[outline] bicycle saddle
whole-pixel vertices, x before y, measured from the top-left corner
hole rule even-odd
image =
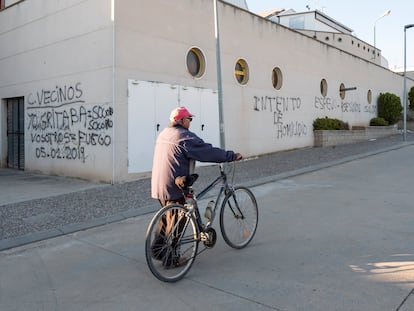
[[[177,186],[177,187],[181,189],[181,190],[192,186],[199,176],[198,174],[192,174],[189,176],[179,176],[175,178],[175,183]]]

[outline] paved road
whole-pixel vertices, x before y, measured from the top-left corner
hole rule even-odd
[[[158,208],[158,203],[150,198],[150,178],[127,183],[114,185],[93,183],[71,178],[49,176],[13,170],[0,169],[0,250],[9,248],[101,225],[126,219],[153,211]],[[236,182],[250,186],[279,179],[343,162],[350,161],[392,148],[398,148],[402,143],[402,135],[395,135],[386,138],[349,145],[321,148],[308,148],[276,153],[237,163]],[[198,167],[200,178],[194,187],[199,190],[215,177],[218,172],[217,167]],[[408,132],[407,139],[407,144],[414,143],[414,134]]]
[[[263,177],[256,187],[252,188],[258,200],[260,209],[260,221],[257,235],[247,248],[237,251],[226,246],[220,236],[216,247],[200,255],[186,279],[174,284],[165,284],[154,278],[146,266],[144,253],[145,233],[151,214],[136,216],[121,221],[7,250],[0,251],[0,310],[8,311],[15,310],[155,310],[243,310],[324,311],[328,310],[401,311],[414,310],[414,255],[412,242],[414,235],[413,191],[412,182],[414,145],[404,144],[350,161],[304,172],[271,181],[268,176]]]

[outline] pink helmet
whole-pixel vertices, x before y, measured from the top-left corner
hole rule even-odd
[[[173,122],[183,119],[187,117],[193,117],[194,115],[189,112],[185,107],[181,106],[182,107],[178,107],[173,110],[172,111],[170,115],[170,121]]]

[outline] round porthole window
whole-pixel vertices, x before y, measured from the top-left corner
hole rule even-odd
[[[326,97],[328,88],[327,83],[328,82],[324,79],[322,79],[320,83],[320,91],[322,96],[325,97]]]
[[[247,62],[243,59],[238,59],[235,66],[235,72],[234,70],[235,77],[238,83],[243,85],[247,84],[247,83],[249,79],[249,71]]]
[[[280,68],[276,67],[275,67],[272,72],[272,83],[273,87],[277,90],[281,89],[283,81],[283,77]]]
[[[340,98],[343,100],[345,97],[345,86],[342,82],[339,89]]]
[[[204,74],[205,70],[205,59],[204,55],[201,50],[195,47],[193,47],[188,51],[186,59],[187,69],[190,74],[194,77],[196,78],[200,78]]]
[[[367,98],[368,104],[371,104],[372,100],[372,91],[370,90],[368,90],[367,94]]]

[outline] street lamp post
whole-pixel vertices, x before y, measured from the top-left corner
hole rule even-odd
[[[214,3],[214,18],[215,28],[216,50],[216,62],[218,93],[218,97],[219,119],[220,142],[220,146],[223,150],[225,147],[225,138],[224,127],[223,104],[223,96],[221,70],[220,44],[219,24],[217,0],[214,0],[213,5]]]
[[[382,15],[378,18],[375,20],[374,25],[374,60],[375,62],[377,52],[376,51],[376,23],[382,18],[386,16],[390,15],[391,11],[392,10],[388,10],[386,11],[385,11],[383,15]]]
[[[406,122],[407,116],[407,101],[406,82],[406,30],[410,28],[414,27],[414,24],[404,25],[404,74],[403,93],[403,109],[404,113],[403,118],[403,140],[406,141],[407,126]]]

